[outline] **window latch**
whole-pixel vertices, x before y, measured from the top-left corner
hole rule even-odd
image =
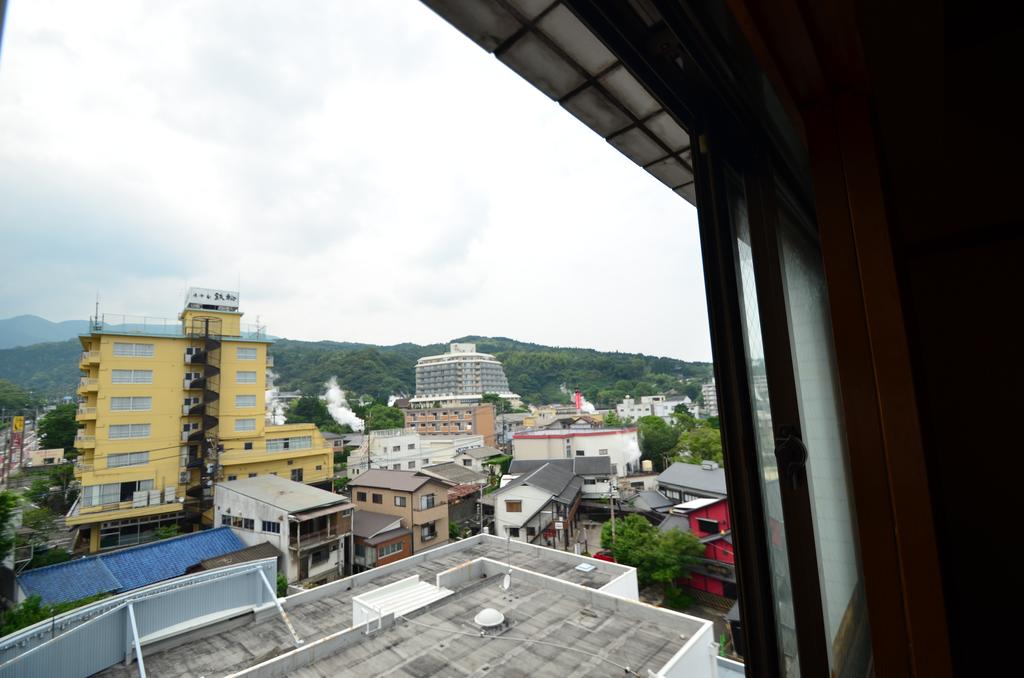
[[[792,489],[796,490],[798,485],[799,473],[805,467],[808,455],[806,447],[796,433],[796,429],[790,426],[782,426],[776,439],[776,447],[774,452],[781,475],[788,478]]]

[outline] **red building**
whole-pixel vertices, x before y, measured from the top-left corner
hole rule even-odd
[[[679,582],[681,586],[695,591],[733,600],[737,597],[735,573],[735,560],[728,503],[724,497],[693,499],[675,506],[659,528],[663,530],[676,529],[693,534],[705,545],[704,559],[691,572],[690,578]],[[709,602],[726,604],[712,598]]]

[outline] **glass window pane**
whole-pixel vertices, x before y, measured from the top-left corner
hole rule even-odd
[[[774,454],[775,445],[768,390],[763,346],[746,199],[742,182],[733,172],[727,172],[727,185],[730,201],[731,219],[734,229],[736,262],[747,368],[759,466],[772,580],[772,594],[774,598],[779,647],[782,658],[784,676],[800,676],[785,527],[777,464]]]
[[[790,215],[785,213],[780,216],[779,241],[787,312],[803,441],[808,451],[807,471],[825,626],[830,665],[835,673],[864,676],[871,656],[855,518],[852,508],[845,431],[839,404],[838,384],[831,331],[831,323],[819,247],[798,225]]]

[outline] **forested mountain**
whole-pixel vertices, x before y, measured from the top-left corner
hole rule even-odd
[[[56,342],[65,341],[74,337],[81,332],[87,331],[89,321],[83,320],[73,320],[58,322],[52,322],[40,317],[32,315],[23,315],[10,318],[0,319],[0,349],[21,346],[27,346],[43,342]]]
[[[600,407],[614,404],[627,394],[637,396],[658,393],[688,393],[695,398],[699,382],[711,377],[711,364],[625,353],[601,352],[590,349],[549,347],[505,338],[464,337],[456,340],[476,343],[479,351],[495,354],[503,363],[511,388],[530,403],[567,402],[568,396],[560,390],[563,385],[570,390],[578,385],[588,400]],[[349,392],[381,398],[398,394],[411,395],[415,388],[415,363],[418,358],[445,352],[448,344],[419,345],[407,343],[390,346],[380,346],[343,342],[310,342],[280,339],[271,346],[278,386],[284,390],[301,390],[307,393],[323,393],[326,379],[336,376],[340,385]],[[77,361],[81,348],[77,340],[0,350],[0,377],[42,396],[53,397],[72,394],[78,379]]]

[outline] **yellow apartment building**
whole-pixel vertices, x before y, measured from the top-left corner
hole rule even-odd
[[[270,474],[293,480],[329,487],[332,470],[332,449],[313,424],[269,425],[265,420],[266,371],[272,364],[265,328],[243,325],[236,292],[190,287],[182,313],[174,320],[106,315],[92,319],[89,334],[79,336],[83,347],[77,419],[83,426],[75,442],[80,455],[75,466],[82,493],[67,515],[67,525],[78,528],[78,543],[87,544],[90,553],[154,540],[157,528],[175,525],[187,531],[211,524],[213,487],[219,481]]]

